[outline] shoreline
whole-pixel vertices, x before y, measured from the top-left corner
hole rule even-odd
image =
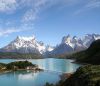
[[[18,71],[25,70],[25,71],[29,70],[33,72],[38,72],[43,71],[45,70],[38,68],[40,69],[34,69],[36,70],[32,69],[23,69],[11,70],[4,70],[0,71],[0,74],[5,74],[6,73]]]
[[[70,72],[72,73],[64,73],[60,75],[61,80],[65,80],[71,77],[74,73]]]
[[[11,70],[4,70],[6,71],[2,70],[4,71],[0,71],[0,76],[1,74],[5,74],[11,72],[13,71]]]
[[[44,58],[27,58],[29,59],[23,58],[0,58],[0,60],[3,59],[8,59],[19,60],[25,60],[36,59],[46,59]]]

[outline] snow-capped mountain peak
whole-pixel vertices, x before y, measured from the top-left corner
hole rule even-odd
[[[79,46],[87,47],[88,48],[91,43],[96,40],[100,39],[100,35],[96,34],[86,34],[83,38],[79,38],[76,36],[71,37],[70,35],[64,36],[62,39],[61,45],[62,44],[64,43],[70,46],[74,49],[76,46],[76,45]]]
[[[76,45],[79,45],[80,46],[78,37],[76,36],[71,37],[70,35],[66,35],[68,36],[64,36],[62,39],[61,45],[62,44],[66,43],[64,44],[68,45],[74,49]]]
[[[76,36],[71,37],[70,35],[64,36],[62,39],[61,45],[60,43],[57,47],[56,45],[56,47],[52,52],[53,55],[56,55],[67,54],[80,51],[86,49],[90,46],[93,41],[100,39],[100,35],[98,34],[85,34],[87,35],[83,36],[83,38],[80,38],[79,36],[79,38]]]
[[[66,35],[68,36],[64,36],[62,39],[62,43],[61,41],[62,45],[64,43],[69,44],[71,42],[71,38],[70,35]]]
[[[71,37],[70,35],[64,36],[62,39],[61,43],[57,46],[55,48],[50,46],[51,45],[46,45],[41,41],[36,41],[38,40],[34,37],[36,36],[29,37],[25,37],[17,36],[16,39],[11,42],[6,46],[1,49],[0,50],[0,51],[7,52],[12,52],[27,53],[35,53],[42,54],[44,55],[47,51],[47,53],[51,52],[51,54],[55,54],[55,55],[59,54],[63,54],[75,52],[83,50],[88,48],[93,41],[100,39],[100,35],[98,34],[87,34],[81,38],[76,36]]]
[[[35,40],[35,36],[27,37],[16,36],[18,37],[15,39],[22,40],[28,41]]]
[[[100,39],[100,35],[98,34],[87,34],[83,37],[82,42],[83,40],[83,45],[87,47],[88,48],[93,41]]]
[[[49,45],[46,46],[46,51],[51,51],[55,48]]]
[[[14,52],[27,53],[38,53],[42,54],[46,52],[47,51],[51,51],[52,49],[46,47],[46,45],[43,45],[45,44],[41,41],[37,41],[35,37],[34,36],[30,37],[25,37],[17,36],[16,39],[9,44],[3,48],[2,49],[3,51],[8,52]]]

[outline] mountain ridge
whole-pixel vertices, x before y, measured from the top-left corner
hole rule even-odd
[[[76,59],[77,62],[85,63],[94,64],[98,64],[96,65],[100,64],[100,39],[99,39],[95,41],[94,41],[87,50],[82,51],[74,54],[73,53],[72,58]]]
[[[57,46],[56,46],[54,50],[50,52],[51,56],[57,56],[58,54],[58,56],[62,55],[66,54],[64,55],[71,53],[69,54],[81,51],[87,49],[91,44],[93,42],[96,40],[100,39],[100,35],[98,34],[85,34],[87,35],[83,36],[83,38],[79,38],[76,36],[71,37],[70,35],[64,36],[62,39],[61,43]],[[69,48],[64,48],[67,47]],[[58,53],[59,52],[61,53]]]
[[[32,53],[39,54],[43,55],[47,57],[50,56],[50,57],[63,55],[70,54],[81,51],[86,49],[90,46],[93,41],[100,39],[100,35],[98,34],[85,34],[87,35],[83,36],[83,38],[82,38],[75,36],[72,37],[69,35],[62,37],[62,40],[60,44],[55,47],[53,47],[49,45],[45,45],[42,41],[38,41],[35,37],[35,36],[30,37],[26,37],[18,36],[6,46],[0,49],[0,52],[12,52],[16,53],[14,52],[21,53]]]
[[[0,51],[3,52],[12,52],[25,53],[35,53],[42,54],[46,52],[46,51],[50,51],[54,48],[48,45],[47,46],[45,45],[44,44],[42,41],[37,41],[35,37],[34,36],[32,37],[25,37],[17,36],[15,40],[11,41],[8,45],[2,48],[1,49]]]

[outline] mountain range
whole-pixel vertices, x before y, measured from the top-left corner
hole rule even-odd
[[[42,54],[48,51],[49,51],[49,52],[53,50],[53,47],[52,47],[48,45],[44,45],[44,43],[40,41],[37,41],[35,37],[34,36],[32,37],[25,37],[17,36],[16,39],[11,42],[6,46],[0,49],[1,52],[11,52],[24,53],[33,53]]]
[[[71,37],[70,35],[64,36],[62,39],[61,43],[59,44],[55,47],[49,46],[51,45],[46,45],[41,41],[37,41],[37,40],[34,36],[30,37],[25,37],[17,36],[16,39],[11,42],[6,46],[0,49],[0,52],[10,52],[25,53],[23,54],[28,53],[34,53],[44,55],[48,55],[52,56],[57,55],[69,54],[75,52],[81,51],[87,49],[93,41],[100,39],[100,35],[98,34],[87,34],[81,38],[76,36]]]
[[[59,55],[70,54],[72,53],[81,51],[86,49],[90,46],[93,41],[100,39],[100,35],[98,34],[87,34],[81,38],[79,38],[76,36],[71,37],[70,35],[64,36],[62,39],[61,43],[60,44],[56,46],[54,50],[49,53],[52,55],[57,55],[55,56]]]
[[[100,39],[95,41],[90,45],[90,47],[89,48],[83,51],[78,52],[72,55],[71,58],[76,59],[77,62],[86,63],[99,65],[100,63]]]

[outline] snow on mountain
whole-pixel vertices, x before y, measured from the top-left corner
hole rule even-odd
[[[86,45],[87,49],[93,41],[100,39],[100,35],[98,34],[86,34],[83,38],[82,40],[85,47]]]
[[[37,41],[35,37],[34,36],[30,37],[24,37],[18,36],[16,39],[9,44],[3,48],[2,47],[1,51],[8,52],[14,52],[27,53],[40,53],[41,54],[47,52],[45,51],[49,51],[53,50],[53,48],[49,46],[49,47],[44,45],[44,43],[40,41]]]
[[[75,46],[81,47],[88,48],[93,41],[100,39],[100,35],[96,34],[86,34],[83,38],[79,38],[75,36],[73,37],[70,36],[70,35],[63,37],[62,42],[63,43],[67,43],[65,44],[69,45],[74,49],[77,47]]]
[[[75,36],[73,37],[72,37],[69,35],[63,37],[61,43],[57,46],[56,47],[52,52],[51,50],[51,54],[58,55],[70,53],[76,52],[87,49],[93,41],[96,41],[94,40],[100,39],[100,35],[98,34],[86,34],[83,38],[79,38]]]
[[[46,46],[46,51],[50,51],[54,50],[54,47],[53,47],[49,45]]]
[[[79,38],[75,36],[71,38],[71,36],[69,34],[68,36],[64,36],[62,39],[61,45],[62,44],[66,44],[66,45],[71,47],[73,50],[78,50],[78,51],[83,48],[85,48],[84,44],[83,46],[83,41]]]
[[[86,34],[84,37],[80,38],[76,36],[71,37],[70,35],[64,36],[62,39],[61,43],[57,46],[55,48],[50,46],[51,45],[46,45],[42,42],[41,41],[37,41],[35,37],[34,36],[30,37],[23,37],[19,36],[13,41],[6,46],[1,49],[0,50],[0,51],[5,52],[12,52],[27,53],[35,53],[42,54],[47,56],[47,54],[59,55],[60,53],[60,55],[63,54],[67,54],[80,51],[88,48],[92,42],[98,39],[100,39],[100,35],[98,34]]]

